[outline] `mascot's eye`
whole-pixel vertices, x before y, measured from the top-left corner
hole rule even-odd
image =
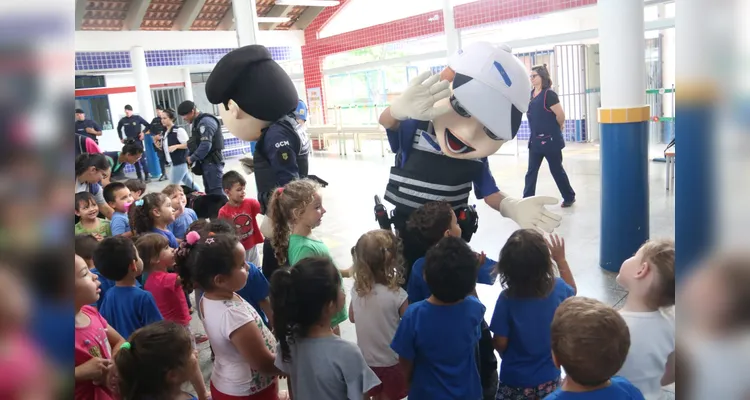
[[[493,140],[504,140],[496,135],[486,127],[483,127],[484,132]]]
[[[465,118],[470,118],[471,114],[461,106],[460,102],[454,97],[456,96],[451,96],[450,99],[450,103],[454,111],[461,116]]]

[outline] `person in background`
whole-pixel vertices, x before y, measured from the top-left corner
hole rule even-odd
[[[533,67],[530,77],[533,87],[527,116],[531,132],[528,146],[529,150],[528,167],[525,183],[523,198],[535,196],[537,177],[542,162],[545,157],[556,184],[563,198],[562,207],[570,207],[575,201],[575,193],[571,186],[569,179],[562,165],[563,160],[562,149],[566,146],[562,133],[564,129],[565,115],[557,94],[551,90],[552,83],[546,65]]]
[[[75,234],[91,234],[99,240],[112,235],[109,220],[98,217],[99,212],[94,195],[88,192],[80,192],[75,194],[75,215],[80,218],[79,222],[75,224]]]
[[[103,152],[102,154],[106,156],[111,168],[110,176],[110,180],[122,180],[126,179],[124,170],[126,164],[136,165],[144,154],[144,149],[135,139],[126,139],[124,143],[121,151]]]
[[[673,307],[675,303],[675,249],[674,242],[670,240],[649,240],[633,256],[624,262],[617,277],[617,282],[629,292],[620,313],[629,327],[631,344],[627,359],[618,374],[632,382],[643,394],[647,400],[661,400],[663,396],[661,388],[675,382],[675,324]]]
[[[223,195],[221,179],[223,175],[224,161],[223,151],[224,141],[220,122],[214,115],[200,112],[192,101],[185,101],[178,106],[177,113],[192,125],[191,136],[187,143],[188,154],[186,158],[187,165],[193,165],[193,169],[199,168],[201,170],[206,194],[214,194]]]
[[[115,236],[121,235],[127,237],[132,237],[132,229],[131,231],[128,215],[128,210],[133,201],[133,197],[130,191],[124,183],[120,182],[112,182],[104,188],[104,197],[108,204],[114,211],[110,224],[112,235]]]
[[[625,320],[613,309],[600,301],[583,297],[571,297],[560,304],[555,313],[551,326],[551,336],[552,358],[557,368],[564,368],[566,377],[558,389],[543,399],[548,400],[644,400],[642,392],[626,379],[615,375],[621,368],[627,358],[630,346],[630,333]]]
[[[140,180],[136,179],[130,179],[125,181],[125,185],[130,191],[134,201],[139,200],[145,193],[147,188],[144,182]]]
[[[75,150],[74,154],[77,158],[77,156],[83,153],[103,153],[99,147],[96,142],[92,139],[82,135],[76,134],[74,135],[75,143]]]
[[[308,118],[308,109],[306,105],[303,100],[299,99],[297,107],[294,113],[296,121],[302,126],[304,126],[305,125]]]
[[[345,308],[344,289],[337,269],[329,257],[315,257],[306,258],[289,268],[280,268],[273,276],[271,282],[271,300],[274,316],[274,334],[276,338],[275,366],[289,376],[290,391],[293,398],[301,400],[334,399],[357,399],[370,398],[365,394],[382,383],[367,364],[357,344],[345,340],[334,334],[330,328],[330,321]]]
[[[102,128],[94,121],[86,118],[85,113],[82,109],[78,108],[75,111],[75,133],[89,138],[93,140],[98,145],[98,137],[102,135]]]
[[[112,208],[108,206],[103,196],[103,191],[100,183],[109,172],[110,168],[109,164],[105,156],[99,153],[92,154],[86,153],[82,153],[75,158],[75,193],[84,192],[90,192],[94,197],[100,213],[106,218],[110,218],[113,213]]]
[[[228,203],[223,206],[219,211],[218,218],[229,220],[236,228],[236,233],[246,250],[246,260],[258,267],[262,266],[258,249],[258,245],[263,243],[264,239],[256,220],[261,208],[259,201],[255,199],[245,197],[245,193],[246,181],[238,171],[229,171],[222,177],[222,187],[228,199]]]
[[[162,193],[170,199],[172,207],[174,211],[175,219],[167,228],[174,234],[178,241],[184,240],[190,225],[198,219],[196,213],[190,208],[186,207],[187,201],[183,188],[179,185],[175,184],[170,184],[162,190]]]
[[[109,288],[102,301],[98,312],[123,336],[128,337],[136,330],[151,323],[163,320],[152,294],[139,287],[136,278],[143,273],[143,263],[134,244],[131,239],[119,236],[104,239],[94,251],[94,263],[101,275],[108,279],[116,282],[114,287]]]
[[[166,167],[168,162],[164,147],[163,145],[164,139],[165,128],[162,122],[163,113],[164,109],[161,105],[157,105],[155,111],[155,117],[152,119],[150,131],[152,135],[157,156],[158,157],[162,174],[159,179],[159,181],[164,181],[168,179],[166,172]]]
[[[490,325],[495,349],[502,358],[496,400],[540,399],[556,390],[560,383],[560,371],[553,362],[551,353],[550,326],[556,309],[567,298],[576,295],[576,285],[565,256],[564,240],[552,234],[548,243],[538,231],[520,229],[512,234],[501,250],[497,267],[503,289],[497,300]],[[557,264],[561,278],[555,277],[553,261]]]
[[[181,127],[175,126],[176,118],[176,111],[169,109],[162,111],[162,123],[165,128],[164,138],[165,152],[165,157],[169,158],[172,164],[170,179],[170,184],[181,184],[198,191],[203,191],[194,181],[186,159],[188,152],[187,147],[187,143],[189,139],[188,133]]]
[[[183,327],[173,321],[160,321],[144,327],[135,331],[114,358],[114,363],[118,372],[118,384],[119,392],[123,400],[148,399],[181,400],[198,400],[195,396],[183,391],[180,386],[193,377],[196,369],[200,371],[196,353],[193,348],[191,337]]]
[[[133,139],[143,148],[144,134],[150,134],[150,124],[143,118],[139,115],[133,114],[133,109],[131,105],[126,105],[124,109],[126,116],[121,119],[118,123],[117,130],[118,135],[124,145],[127,139]],[[145,180],[148,184],[151,180],[148,170],[147,160],[144,152],[143,156],[135,165],[136,173],[139,180]]]

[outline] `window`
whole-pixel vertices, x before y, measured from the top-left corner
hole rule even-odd
[[[105,80],[104,76],[97,76],[82,75],[78,76],[75,76],[75,89],[98,88],[105,87]]]
[[[84,110],[86,117],[98,123],[104,131],[105,130],[114,129],[109,109],[109,102],[107,96],[87,96],[85,97],[79,97],[75,99],[75,107]]]

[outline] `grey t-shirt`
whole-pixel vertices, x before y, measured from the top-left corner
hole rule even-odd
[[[335,336],[320,338],[307,338],[297,339],[294,343],[290,343],[290,363],[283,362],[280,344],[277,345],[275,366],[289,375],[291,387],[295,400],[319,400],[323,399],[340,400],[361,400],[364,394],[381,382],[366,363],[357,345]]]

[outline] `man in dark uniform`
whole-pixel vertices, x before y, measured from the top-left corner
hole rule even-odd
[[[186,158],[187,164],[193,164],[192,169],[198,175],[202,175],[206,194],[224,195],[222,187],[222,182],[224,162],[223,150],[224,146],[224,141],[219,120],[213,115],[201,112],[195,108],[195,104],[188,100],[180,104],[177,111],[187,122],[192,124],[191,135],[188,141],[188,154]]]
[[[166,165],[167,167],[166,157],[162,145],[163,135],[165,131],[165,128],[161,121],[162,117],[162,112],[164,109],[161,105],[157,105],[155,111],[155,116],[152,120],[150,126],[151,126],[150,131],[153,137],[154,145],[161,168],[162,174],[158,181],[164,181],[168,179],[166,172]]]
[[[84,110],[80,109],[75,109],[75,133],[87,137],[91,138],[94,142],[98,144],[98,136],[102,136],[102,129],[94,120],[86,119]]]
[[[143,144],[144,134],[150,134],[150,125],[145,119],[138,115],[133,114],[133,109],[131,105],[126,105],[124,109],[126,116],[119,121],[117,129],[118,135],[122,143],[125,144],[126,139],[130,138],[135,139],[140,146],[145,149]],[[149,174],[145,150],[142,158],[134,164],[137,176],[139,180],[145,180],[146,184],[151,181]]]
[[[294,85],[286,72],[274,61],[266,48],[258,44],[236,49],[227,54],[217,63],[207,81],[205,89],[208,100],[214,104],[220,104],[219,109],[224,124],[234,136],[246,141],[257,141],[253,159],[253,166],[261,212],[265,215],[261,229],[266,238],[263,251],[263,273],[268,277],[278,267],[269,239],[272,234],[270,221],[266,213],[271,193],[292,180],[308,176],[308,157],[310,150],[310,142],[304,130],[296,120],[294,112],[297,108],[299,99]]]

